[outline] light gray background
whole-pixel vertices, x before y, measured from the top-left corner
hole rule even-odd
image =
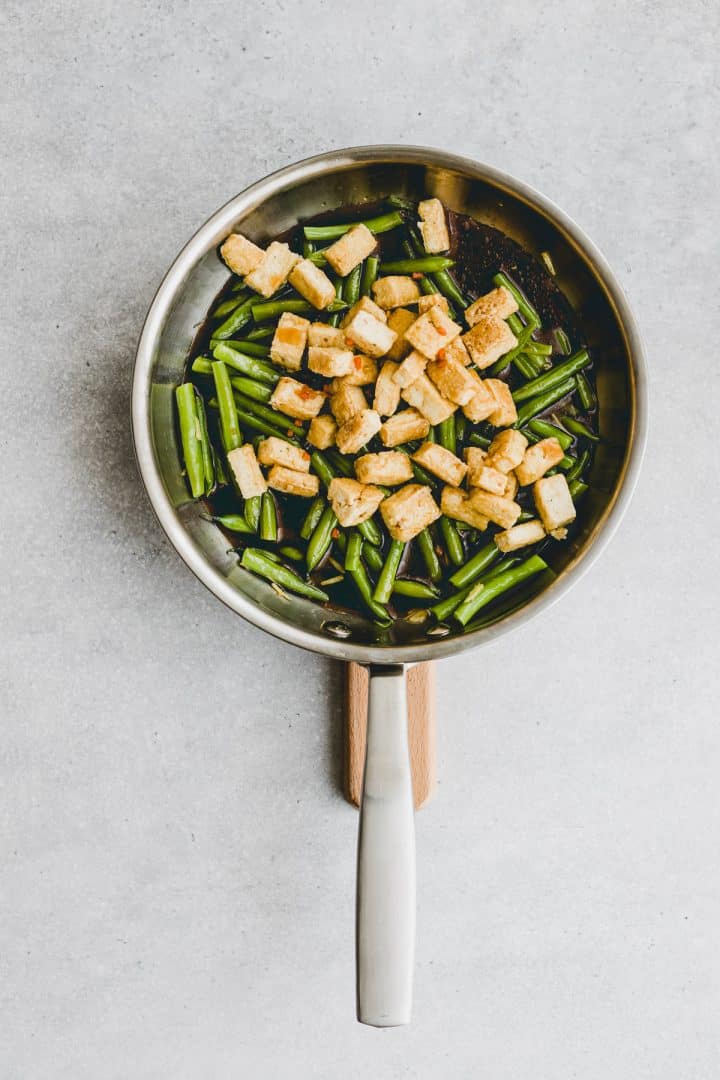
[[[518,1080],[715,1079],[720,1068],[717,662],[717,246],[718,8],[710,2],[577,4],[375,3],[28,3],[2,3],[2,215],[6,244],[0,273],[5,351],[0,440],[4,497],[2,532],[2,881],[0,917],[0,1075],[3,1080],[181,1080],[349,1077]],[[539,187],[575,217],[605,252],[627,291],[646,337],[652,377],[652,430],[644,476],[630,513],[601,563],[546,618],[483,652],[446,662],[440,672],[441,786],[436,801],[418,817],[419,913],[415,1019],[409,1029],[380,1032],[354,1024],[353,887],[356,816],[337,791],[341,751],[340,668],[269,640],[223,608],[190,576],[163,538],[137,480],[127,425],[133,347],[154,289],[182,243],[217,206],[269,170],[330,147],[395,140],[435,145],[490,162]]]

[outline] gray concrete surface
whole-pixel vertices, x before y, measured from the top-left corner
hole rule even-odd
[[[6,0],[1,8],[4,258],[0,267],[5,352],[0,449],[5,496],[2,543],[2,887],[0,891],[0,1077],[4,1080],[360,1079],[705,1080],[720,1071],[720,906],[717,693],[717,390],[717,6],[701,0],[568,5],[384,4],[45,2]],[[580,222],[609,257],[637,310],[651,363],[653,422],[646,468],[634,506],[602,562],[546,620],[483,652],[443,664],[440,674],[441,787],[437,799],[418,819],[419,927],[415,1021],[409,1029],[381,1032],[358,1027],[353,1020],[353,870],[356,816],[339,795],[339,668],[269,640],[220,607],[186,571],[160,534],[136,477],[128,431],[128,393],[134,343],[153,290],[181,243],[212,210],[267,171],[327,147],[400,140],[441,146],[497,164],[541,188]]]

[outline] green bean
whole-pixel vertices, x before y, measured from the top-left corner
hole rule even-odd
[[[311,455],[311,464],[313,469],[325,486],[329,487],[330,483],[339,469],[333,469],[324,456],[318,451],[314,451]],[[378,547],[382,542],[382,533],[376,522],[371,518],[357,525],[357,529],[368,543]]]
[[[575,436],[586,438],[594,442],[600,442],[600,436],[595,433],[584,423],[574,418],[567,416],[562,416],[560,419],[564,427]]]
[[[383,274],[393,274],[410,275],[416,273],[435,273],[449,268],[455,265],[455,260],[443,256],[431,255],[427,256],[390,261],[382,263],[380,268]]]
[[[417,535],[417,544],[425,564],[427,570],[428,576],[432,582],[437,582],[441,580],[442,576],[442,570],[435,549],[432,535],[427,527]]]
[[[332,532],[337,526],[338,520],[331,506],[327,506],[322,515],[309,540],[306,555],[307,568],[311,571],[318,565],[329,549],[332,542]]]
[[[365,521],[358,524],[357,528],[365,540],[372,546],[379,547],[382,543],[383,535],[380,528],[373,518],[370,518]]]
[[[499,557],[499,550],[494,542],[490,542],[451,576],[449,580],[451,585],[456,588],[461,588],[471,583],[485,571]]]
[[[530,419],[543,412],[569,394],[575,389],[574,378],[569,378],[549,390],[536,396],[524,404],[518,411],[518,419],[513,427],[520,428],[525,426]]]
[[[336,311],[331,313],[327,320],[328,325],[335,327],[337,327],[340,323],[342,316],[340,311]],[[343,278],[337,277],[335,284],[336,301],[332,303],[341,302],[343,290]]]
[[[439,423],[436,427],[437,440],[440,445],[454,454],[456,451],[456,433],[455,416],[453,412],[446,420]]]
[[[288,545],[284,545],[278,548],[278,552],[280,555],[295,561],[304,561],[305,555],[299,548]]]
[[[351,478],[355,476],[353,460],[334,449],[328,449],[325,454],[335,473],[339,473],[345,477]]]
[[[270,355],[270,348],[253,341],[248,341],[244,339],[229,339],[225,341],[221,341],[211,337],[210,347],[213,351],[218,345],[222,345],[231,348],[235,351],[250,356],[256,357],[260,359],[268,359]]]
[[[309,259],[311,255],[315,252],[316,246],[314,242],[310,240],[306,239],[303,242],[303,258]]]
[[[246,534],[252,534],[254,531],[243,515],[232,514],[230,515],[222,515],[211,518],[215,523],[219,524],[228,531]]]
[[[258,402],[234,390],[235,404],[245,412],[262,420],[269,425],[277,428],[281,435],[289,434],[298,438],[305,438],[305,429],[290,418],[280,412]]]
[[[512,294],[516,301],[519,310],[528,325],[533,325],[535,329],[541,325],[539,314],[527,298],[507,275],[502,272],[498,272],[493,278],[494,284],[499,287],[503,286]]]
[[[244,568],[293,592],[317,601],[327,601],[329,598],[327,593],[312,584],[305,581],[294,571],[269,559],[267,553],[261,549],[253,548],[246,548],[241,559],[241,564]]]
[[[517,337],[517,345],[507,353],[501,357],[490,367],[484,372],[485,377],[495,377],[507,367],[518,356],[523,353],[536,326],[532,325],[525,328]]]
[[[219,411],[221,438],[226,454],[243,444],[243,439],[238,420],[238,416],[227,367],[224,362],[216,360],[212,365],[212,371],[215,387]]]
[[[441,270],[430,275],[431,280],[439,292],[460,309],[463,310],[469,306],[469,302],[460,290],[458,286],[447,270]]]
[[[462,541],[455,525],[449,518],[443,515],[440,519],[440,527],[447,552],[451,562],[457,566],[462,565],[465,560],[464,548]]]
[[[327,259],[325,253],[325,249],[314,251],[309,257],[309,260],[315,265],[319,267],[323,267],[327,265]]]
[[[215,474],[216,480],[218,486],[223,486],[227,485],[229,481],[220,455],[211,444],[211,449]]]
[[[386,197],[385,202],[392,207],[397,209],[415,212],[417,211],[417,201],[407,198],[409,197],[393,194]]]
[[[517,313],[513,313],[507,317],[506,322],[509,327],[517,338],[526,328],[525,325],[522,321]]]
[[[303,315],[316,313],[316,308],[307,301],[299,299],[286,299],[260,303],[256,303],[252,309],[252,318],[257,323],[264,322],[270,319],[274,319],[281,314],[287,312]],[[337,313],[346,310],[347,304],[341,300],[337,299],[329,304],[325,311],[332,313]]]
[[[383,556],[379,548],[375,546],[363,544],[363,557],[369,568],[375,573],[379,573],[382,569],[384,562]]]
[[[379,259],[377,255],[370,255],[365,261],[361,280],[360,293],[361,296],[370,296],[372,287],[378,275]]]
[[[476,433],[474,433],[469,436],[468,441],[471,445],[480,447],[487,450],[491,444],[491,439]]]
[[[213,338],[222,339],[228,338],[248,322],[252,317],[253,306],[257,301],[257,297],[250,297],[242,302],[228,317],[221,325],[214,329],[212,334]]]
[[[559,427],[543,420],[535,420],[529,422],[528,427],[531,432],[540,438],[555,438],[565,452],[572,444],[573,439],[568,433]]]
[[[245,518],[253,532],[257,533],[259,528],[261,515],[262,500],[262,496],[253,496],[245,500],[244,507],[244,514]]]
[[[461,443],[465,440],[470,424],[466,417],[460,413],[456,413],[455,417],[456,437],[457,441]]]
[[[596,405],[596,398],[589,381],[583,372],[579,372],[575,377],[579,401],[584,411],[588,412],[594,409]]]
[[[236,397],[243,396],[251,399],[264,405],[269,401],[272,394],[272,388],[256,381],[237,376],[239,377],[231,377],[231,384],[234,391],[237,391]]]
[[[221,361],[246,376],[274,386],[279,380],[281,376],[272,366],[256,358],[239,353],[225,345],[219,345],[213,351],[214,358]]]
[[[587,484],[578,479],[574,479],[569,485],[570,494],[573,501],[577,501],[586,492],[588,488]]]
[[[311,454],[311,466],[313,470],[319,477],[326,488],[329,487],[331,482],[335,475],[333,470],[326,459],[320,451],[314,450]]]
[[[277,540],[278,534],[276,505],[271,492],[267,491],[261,496],[261,505],[260,524],[259,531],[260,539],[273,542]]]
[[[553,332],[560,352],[565,355],[571,355],[572,349],[570,339],[563,329],[558,328]]]
[[[485,607],[499,596],[535,574],[548,569],[547,564],[535,554],[517,566],[497,575],[488,582],[479,582],[471,586],[468,594],[453,613],[454,619],[462,625],[466,625],[481,608]]]
[[[354,529],[350,534],[346,547],[344,566],[346,571],[353,572],[359,568],[363,547],[363,543],[361,535]]]
[[[275,330],[275,326],[258,326],[249,331],[244,340],[249,342],[261,340],[265,340],[274,336]]]
[[[379,603],[387,603],[391,597],[393,584],[397,575],[397,571],[405,550],[405,542],[393,540],[390,545],[386,559],[373,593],[373,599]]]
[[[438,621],[441,622],[448,618],[466,597],[472,587],[473,586],[469,585],[448,597],[442,600],[437,604],[430,608],[431,612]]]
[[[391,230],[404,223],[400,213],[394,211],[360,222],[351,222],[344,224],[330,225],[304,226],[304,238],[315,240],[325,240],[340,237],[359,224],[363,224],[374,234],[380,234]]]
[[[526,347],[527,351],[538,354],[540,356],[551,356],[553,351],[551,345],[537,341],[531,338]]]
[[[351,576],[364,602],[376,619],[385,625],[389,625],[391,621],[384,606],[373,599],[373,588],[361,559],[357,569],[351,572]]]
[[[309,540],[323,513],[326,506],[326,502],[323,496],[317,496],[312,502],[300,528],[299,534],[302,539]]]
[[[591,454],[589,449],[585,449],[578,459],[574,463],[570,469],[566,473],[566,479],[569,484],[576,479],[578,479],[582,476],[590,461]]]
[[[538,370],[532,362],[531,358],[524,353],[520,353],[513,358],[513,362],[520,373],[527,380],[531,380],[537,376]]]
[[[215,474],[213,450],[208,430],[206,410],[203,397],[198,393],[196,397],[196,406],[201,442],[205,479],[205,495],[211,494],[215,487]]]
[[[211,318],[218,319],[223,317],[229,314],[237,308],[242,302],[243,304],[244,296],[236,294],[222,303],[212,311]]]
[[[436,599],[439,595],[439,590],[435,587],[425,582],[410,578],[396,578],[392,588],[393,595],[398,595],[421,599]]]
[[[176,400],[185,468],[193,498],[198,498],[205,494],[206,478],[202,446],[202,436],[197,411],[195,387],[190,383],[184,383],[176,388]]]
[[[553,368],[546,373],[532,380],[513,392],[513,397],[516,403],[522,402],[553,389],[557,385],[566,379],[575,374],[590,363],[590,358],[586,350],[581,350],[572,357]]]
[[[343,280],[343,300],[349,308],[356,303],[360,296],[360,292],[363,269],[363,263],[359,263]]]

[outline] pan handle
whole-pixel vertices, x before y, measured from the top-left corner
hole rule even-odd
[[[413,797],[408,745],[407,712],[405,672],[401,665],[370,667],[366,758],[360,814],[358,853],[356,923],[357,1013],[359,1022],[378,1027],[407,1025],[411,1020],[415,926],[415,846]]]

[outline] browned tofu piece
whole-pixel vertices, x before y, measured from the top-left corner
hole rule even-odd
[[[418,313],[423,314],[435,306],[439,305],[446,314],[449,314],[449,306],[447,300],[440,292],[429,294],[420,295],[418,302]]]
[[[344,527],[354,526],[367,520],[373,515],[384,498],[384,494],[376,487],[364,484],[351,478],[334,478],[331,482],[327,492],[333,510],[340,524]]]
[[[310,455],[300,447],[292,444],[278,437],[270,436],[262,440],[259,444],[257,452],[258,461],[265,466],[279,465],[295,471],[304,472],[310,472]]]
[[[564,453],[560,444],[554,436],[540,441],[526,448],[522,461],[515,468],[515,474],[519,483],[523,485],[528,485],[540,479],[548,470],[556,465],[562,460]]]
[[[336,434],[336,445],[342,454],[356,454],[380,430],[382,422],[378,413],[370,409],[365,409],[352,417],[339,428]]]
[[[387,322],[388,318],[387,313],[381,308],[368,296],[363,296],[345,313],[341,323],[341,327],[345,328],[359,312],[365,312],[382,322]]]
[[[410,352],[411,347],[404,336],[407,329],[417,318],[416,314],[404,308],[397,308],[390,313],[388,320],[388,325],[398,336],[386,355],[388,359],[399,362]]]
[[[494,541],[500,551],[505,553],[514,551],[542,540],[547,535],[540,520],[534,519],[516,525],[495,535]]]
[[[421,375],[409,386],[402,390],[401,397],[412,407],[416,408],[433,426],[449,418],[455,411],[457,406],[443,397],[426,375]]]
[[[254,270],[260,262],[264,254],[263,250],[241,234],[231,234],[222,245],[220,249],[221,256],[231,271],[240,276],[245,276]]]
[[[362,388],[344,383],[339,389],[330,395],[330,408],[337,422],[341,426],[358,413],[367,408],[367,402]]]
[[[485,379],[484,384],[491,392],[495,400],[495,408],[487,418],[490,424],[496,427],[508,427],[517,421],[517,410],[509,386],[501,380],[491,379]]]
[[[293,268],[289,275],[289,281],[296,291],[317,309],[325,309],[335,298],[335,287],[323,270],[308,259],[301,259]]]
[[[481,468],[485,466],[486,451],[479,447],[470,446],[464,450],[464,458],[468,468],[468,484],[470,487],[475,486],[473,479]]]
[[[409,353],[398,367],[393,377],[399,388],[405,388],[409,386],[424,374],[426,367],[429,362],[428,358],[424,356],[415,349]]]
[[[359,311],[345,328],[346,338],[355,344],[361,352],[373,357],[380,357],[387,353],[395,341],[397,336],[394,331],[389,328],[387,324],[377,319],[366,311]]]
[[[449,360],[455,360],[467,368],[471,363],[471,359],[461,336],[457,336],[444,348],[443,353],[444,357]]]
[[[429,422],[417,410],[410,408],[396,413],[384,422],[380,431],[380,439],[385,446],[394,447],[409,441],[424,438],[428,435],[430,428]]]
[[[439,517],[441,513],[427,485],[407,484],[394,494],[385,499],[380,506],[380,512],[384,522],[394,540],[405,542],[409,541]]]
[[[325,249],[324,253],[327,261],[334,271],[342,277],[346,276],[369,255],[374,251],[377,243],[375,236],[364,224],[358,224],[352,228],[334,243]]]
[[[472,360],[478,368],[484,369],[490,366],[517,345],[517,339],[505,321],[493,316],[481,316],[471,330],[463,336],[463,341]]]
[[[308,441],[317,448],[322,450],[331,447],[334,443],[338,425],[334,418],[326,414],[314,418],[310,425],[308,433]]]
[[[262,258],[256,267],[245,278],[246,285],[266,298],[271,297],[287,280],[291,271],[301,257],[290,250],[288,244],[273,241],[264,253]]]
[[[356,459],[354,465],[357,478],[364,483],[394,486],[412,479],[413,474],[410,460],[407,455],[399,451],[390,451],[366,454]]]
[[[286,493],[303,497],[313,497],[317,495],[319,490],[319,476],[298,471],[279,465],[274,465],[269,472],[267,480],[269,487]]]
[[[308,320],[289,312],[283,312],[278,322],[270,347],[270,358],[287,370],[296,371],[300,369],[305,348],[310,324]]]
[[[390,416],[396,412],[400,402],[400,388],[394,380],[398,365],[388,359],[383,365],[378,375],[375,387],[375,394],[372,408],[382,417]]]
[[[407,304],[417,303],[420,295],[420,289],[416,282],[410,276],[397,276],[379,277],[372,285],[373,296],[376,303],[385,310],[401,307]]]
[[[439,351],[447,346],[456,337],[460,334],[461,327],[450,319],[446,312],[437,304],[420,317],[407,330],[405,336],[412,346],[430,359],[435,359]]]
[[[425,469],[452,486],[459,487],[468,471],[467,466],[454,454],[446,448],[431,442],[424,442],[411,457]]]
[[[419,202],[418,206],[419,220],[418,227],[422,235],[425,248],[430,255],[449,250],[450,242],[443,204],[437,197]]]
[[[504,496],[507,485],[507,479],[506,475],[498,470],[487,465],[483,464],[480,468],[473,471],[471,486],[499,495]]]
[[[329,347],[310,346],[308,352],[308,367],[310,371],[330,378],[348,375],[352,371],[353,361],[353,354],[352,350]]]
[[[528,444],[528,439],[519,431],[510,429],[498,433],[493,439],[488,449],[485,464],[507,474],[517,467],[523,460]]]
[[[270,400],[272,408],[293,418],[303,420],[312,418],[320,412],[326,400],[326,395],[313,389],[305,384],[289,377],[282,377],[276,385]]]
[[[426,370],[428,376],[438,389],[444,398],[459,406],[465,406],[470,402],[477,392],[477,385],[471,374],[462,363],[455,359],[448,359],[443,349],[437,359],[428,363]]]
[[[533,493],[536,507],[546,530],[550,532],[557,530],[573,521],[576,516],[576,512],[565,475],[560,472],[552,476],[540,478],[533,486]]]
[[[267,485],[261,471],[252,445],[245,444],[230,451],[227,455],[227,459],[237,486],[243,498],[252,498],[264,494],[267,489]]]
[[[469,499],[473,507],[482,515],[505,529],[511,528],[516,522],[522,511],[517,503],[502,496],[496,495],[478,488],[474,488],[469,495]]]
[[[360,386],[372,385],[376,380],[378,375],[377,363],[373,358],[358,354],[353,354],[350,374],[334,379],[331,385],[331,392],[337,392],[343,385]]]
[[[339,327],[333,327],[327,324],[318,322],[314,322],[309,326],[308,333],[308,345],[315,347],[323,347],[346,348],[344,331]]]
[[[465,317],[468,324],[471,328],[483,317],[492,317],[502,319],[506,319],[518,310],[518,305],[512,294],[502,285],[475,300],[465,311]]]
[[[488,526],[488,519],[484,516],[473,506],[467,493],[458,488],[447,486],[441,492],[441,510],[446,517],[466,523],[483,532]]]
[[[506,486],[503,493],[506,498],[514,500],[517,494],[519,485],[515,473],[510,473],[506,475]]]
[[[497,401],[491,390],[486,384],[489,380],[482,380],[474,369],[468,369],[468,373],[473,381],[475,388],[474,396],[462,409],[465,416],[473,423],[478,423],[489,418],[497,408]]]

